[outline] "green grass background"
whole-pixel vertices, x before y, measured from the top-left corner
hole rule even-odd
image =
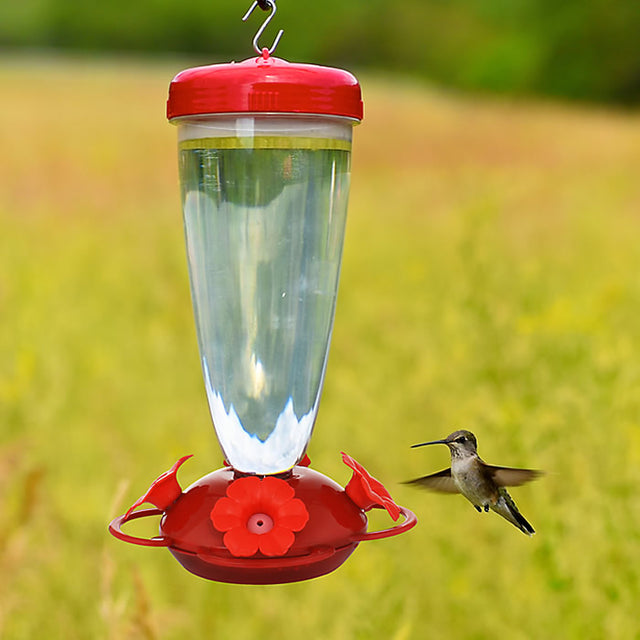
[[[387,79],[363,77],[366,116],[355,136],[352,191],[337,316],[323,400],[310,451],[313,466],[344,484],[350,476],[338,453],[345,449],[385,483],[397,501],[418,513],[419,527],[398,538],[362,544],[342,568],[327,577],[292,585],[250,587],[210,583],[185,572],[166,551],[129,546],[109,536],[105,527],[182,454],[196,454],[180,472],[183,487],[221,464],[200,375],[186,271],[179,204],[174,131],[163,112],[169,78],[184,65],[32,60],[0,57],[1,108],[0,137],[0,637],[4,639],[167,639],[233,637],[267,640],[285,637],[405,640],[423,638],[640,638],[640,281],[640,117],[633,113],[464,97]],[[411,443],[444,436],[457,427],[476,432],[482,456],[490,463],[545,468],[545,479],[512,491],[518,505],[539,532],[531,540],[494,515],[479,515],[463,499],[420,492],[400,482],[448,465],[447,449],[409,450]]]

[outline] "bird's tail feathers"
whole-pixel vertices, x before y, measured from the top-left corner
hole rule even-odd
[[[503,487],[500,492],[500,497],[493,510],[510,522],[528,536],[534,535],[535,531],[531,524],[526,520],[519,511],[513,500],[506,490]]]

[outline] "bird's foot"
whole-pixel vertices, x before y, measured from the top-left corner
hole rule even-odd
[[[480,513],[482,512],[482,508],[481,507],[477,505],[473,505],[476,510]]]
[[[490,508],[489,504],[488,503],[484,505],[484,510],[485,512],[489,512]]]

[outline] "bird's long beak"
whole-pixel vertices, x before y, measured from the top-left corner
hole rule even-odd
[[[411,445],[411,448],[415,448],[429,445],[438,444],[448,444],[448,442],[446,439],[442,439],[440,440],[439,440],[427,442]]]

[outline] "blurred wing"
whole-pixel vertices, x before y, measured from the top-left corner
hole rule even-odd
[[[487,465],[485,466],[490,472],[495,483],[500,486],[510,487],[513,486],[519,486],[533,480],[543,474],[541,471],[526,469],[510,468]]]
[[[405,484],[416,484],[433,491],[452,494],[459,493],[459,490],[454,481],[451,475],[451,469],[448,468],[439,472],[412,480]]]

